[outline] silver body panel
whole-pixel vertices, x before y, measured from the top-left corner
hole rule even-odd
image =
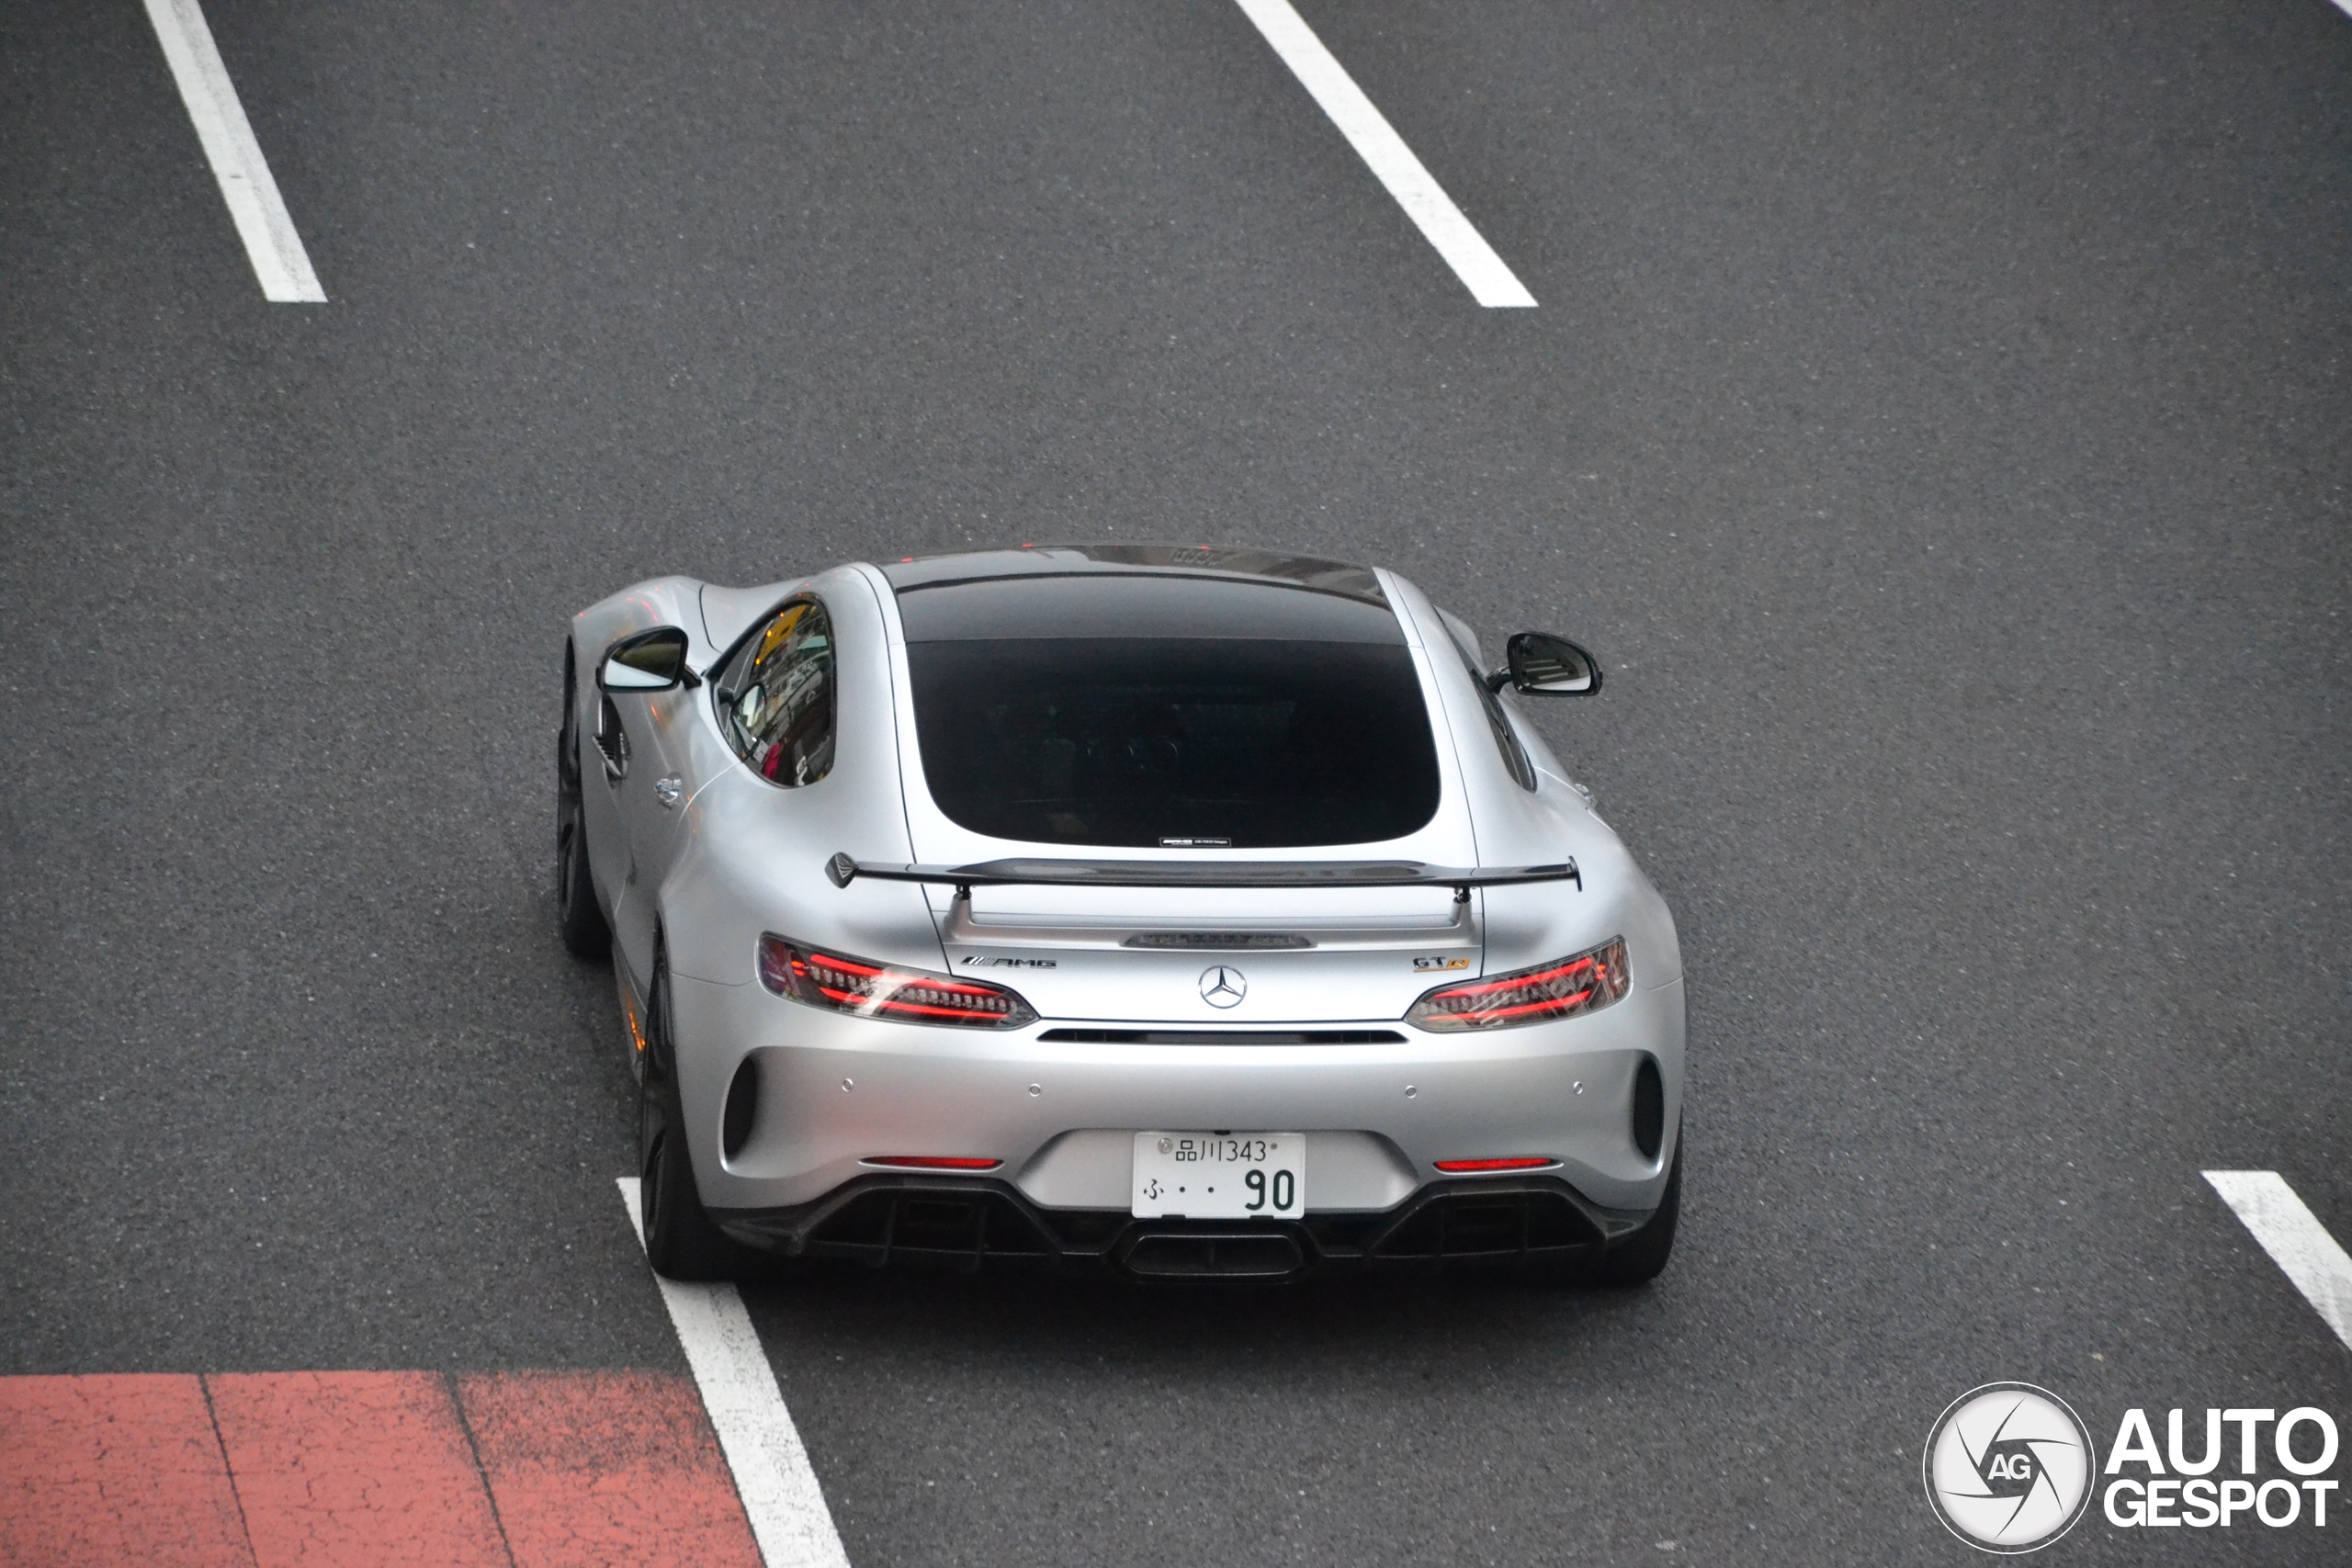
[[[1623,1212],[1657,1205],[1679,1134],[1685,1038],[1679,949],[1667,906],[1532,728],[1514,716],[1538,788],[1522,789],[1505,766],[1445,616],[1404,579],[1379,577],[1414,659],[1438,743],[1441,802],[1428,825],[1405,838],[1321,852],[1164,851],[1169,858],[1394,859],[1466,867],[1576,862],[1582,880],[1476,889],[1463,905],[1446,889],[975,888],[967,907],[951,888],[863,878],[837,887],[822,868],[836,851],[867,863],[958,864],[1072,851],[975,834],[941,813],[925,784],[897,600],[878,570],[857,564],[800,581],[729,591],[674,577],[637,584],[574,618],[580,734],[594,737],[605,701],[628,735],[626,769],[600,765],[598,746],[582,743],[583,809],[594,883],[614,930],[616,965],[636,1027],[659,944],[670,965],[680,1094],[701,1199],[715,1209],[801,1205],[865,1173],[862,1158],[910,1154],[991,1157],[1032,1201],[1049,1208],[1126,1208],[1132,1133],[1150,1129],[1285,1129],[1307,1134],[1310,1211],[1383,1211],[1442,1177],[1431,1161],[1545,1154],[1591,1202]],[[663,624],[688,631],[691,667],[701,671],[773,608],[798,592],[820,597],[832,621],[837,679],[835,760],[821,781],[784,790],[755,775],[722,739],[708,686],[605,698],[591,677],[616,638]],[[756,977],[756,943],[773,931],[871,959],[1008,984],[1041,1015],[1031,1026],[1001,1032],[933,1027],[834,1013],[772,995]],[[1623,936],[1634,986],[1622,1001],[1578,1019],[1481,1032],[1428,1033],[1400,1020],[1432,985],[1542,964]],[[1397,1040],[1365,1043],[1135,1043],[1044,1039],[1049,1032],[1272,1030],[1390,1031]],[[1221,953],[1127,947],[1136,934],[1202,930],[1294,933],[1312,947]],[[1654,1159],[1634,1147],[1629,1111],[1634,1070],[1645,1055],[1659,1064],[1668,1139]],[[761,1096],[751,1138],[732,1160],[721,1156],[721,1103],[739,1065],[759,1055]],[[1246,971],[1247,995],[1230,1009],[1204,1001],[1199,976],[1216,962]]]

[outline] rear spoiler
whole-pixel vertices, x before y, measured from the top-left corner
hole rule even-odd
[[[1008,859],[956,867],[913,864],[862,864],[842,852],[825,863],[826,875],[842,889],[858,877],[956,886],[959,897],[967,897],[973,886],[1047,886],[1136,888],[1277,888],[1452,886],[1459,902],[1467,902],[1470,888],[1571,880],[1582,891],[1580,871],[1573,859],[1555,864],[1495,868],[1443,867],[1411,862],[1106,861]]]

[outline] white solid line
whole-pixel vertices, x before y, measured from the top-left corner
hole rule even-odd
[[[654,1277],[695,1377],[767,1568],[849,1568],[846,1556],[824,1498],[760,1341],[735,1287],[729,1283],[687,1283]],[[643,1246],[639,1179],[617,1179],[631,1224]]]
[[[229,77],[198,0],[145,0],[146,9],[266,299],[274,302],[325,302],[325,297]]]
[[[2274,1260],[2348,1348],[2352,1348],[2352,1259],[2281,1177],[2273,1171],[2205,1171],[2204,1176]]]
[[[1534,307],[1536,300],[1471,224],[1287,0],[1237,0],[1238,4],[1483,307]]]

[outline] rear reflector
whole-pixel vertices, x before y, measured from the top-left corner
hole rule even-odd
[[[967,1171],[987,1170],[996,1168],[1003,1163],[1001,1159],[980,1157],[894,1156],[865,1156],[862,1164],[899,1168]]]
[[[1515,1156],[1510,1157],[1435,1161],[1434,1166],[1438,1171],[1450,1174],[1475,1174],[1542,1168],[1558,1165],[1558,1161],[1549,1156]]]

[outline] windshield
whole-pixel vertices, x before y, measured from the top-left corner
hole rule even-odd
[[[1434,817],[1441,788],[1431,728],[1409,649],[1395,644],[1180,637],[1017,637],[909,643],[918,739],[932,795],[948,818],[979,834],[1023,840],[1088,846],[1277,848],[1374,842],[1411,834]]]

